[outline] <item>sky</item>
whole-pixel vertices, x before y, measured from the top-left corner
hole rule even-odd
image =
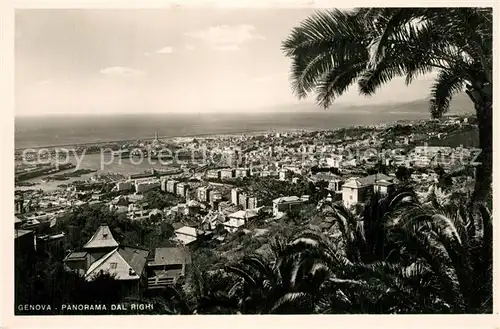
[[[15,90],[16,116],[55,114],[139,113],[253,111],[271,111],[294,104],[304,104],[304,107],[314,108],[314,95],[300,102],[292,93],[289,80],[290,60],[285,57],[280,48],[291,29],[316,10],[312,8],[264,8],[203,8],[177,6],[172,8],[143,10],[133,9],[25,9],[16,11],[15,34]],[[403,78],[392,81],[370,98],[359,95],[355,85],[335,102],[356,105],[409,101],[427,97],[432,79],[425,75],[406,88]]]

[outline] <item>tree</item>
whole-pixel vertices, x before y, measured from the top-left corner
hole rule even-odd
[[[387,226],[394,241],[398,241],[402,251],[401,258],[410,260],[419,264],[423,272],[427,272],[429,279],[426,284],[427,292],[437,296],[450,313],[492,313],[492,262],[493,239],[492,230],[492,215],[488,207],[482,203],[473,203],[468,205],[442,207],[425,204],[416,204],[401,211],[393,217],[393,221]]]
[[[300,99],[315,91],[317,103],[326,108],[339,96],[343,94],[357,81],[360,93],[370,96],[381,86],[397,76],[404,76],[408,85],[419,75],[437,71],[438,75],[431,89],[430,110],[433,117],[440,117],[448,110],[453,95],[464,90],[474,105],[478,119],[480,147],[482,151],[479,161],[481,165],[477,172],[474,200],[483,200],[491,193],[492,165],[492,8],[362,8],[350,11],[332,10],[318,13],[306,19],[294,29],[282,45],[285,56],[292,58],[292,89]]]
[[[337,203],[321,203],[320,208],[323,214],[333,218],[336,224],[330,230],[329,235],[339,235],[337,242],[338,252],[344,256],[352,262],[365,262],[384,261],[390,259],[398,260],[398,253],[394,245],[387,240],[386,223],[392,213],[399,209],[404,209],[409,204],[417,202],[417,196],[411,188],[402,185],[385,195],[374,193],[365,205],[363,205],[357,214],[350,211],[341,204]]]
[[[291,242],[289,248],[302,262],[306,261],[314,267],[324,267],[328,273],[327,278],[316,291],[315,310],[321,313],[357,312],[366,313],[492,313],[492,217],[488,206],[478,203],[446,206],[423,204],[409,194],[402,193],[386,205],[367,206],[362,214],[362,221],[340,207],[330,210],[338,222],[341,239],[329,238],[320,234],[306,232]],[[363,222],[369,219],[376,225],[367,225]],[[370,232],[377,234],[376,239],[371,236]],[[386,213],[382,217],[376,212]],[[381,233],[380,228],[384,228],[385,233]],[[384,247],[377,251],[377,246]]]
[[[309,281],[304,279],[310,273],[304,272],[298,258],[298,254],[286,251],[286,246],[280,239],[276,239],[272,246],[273,258],[269,259],[259,255],[247,255],[237,263],[226,266],[226,271],[240,279],[232,289],[239,298],[239,305],[241,313],[246,314],[307,314],[313,311],[313,293],[318,282],[322,282],[320,275],[308,277]]]
[[[412,173],[410,169],[404,166],[399,166],[396,170],[395,174],[397,179],[398,179],[403,182],[407,182],[409,181],[411,177],[411,173]]]
[[[177,198],[172,195],[168,194],[164,194],[157,190],[153,190],[146,193],[144,200],[148,205],[150,209],[158,209],[162,210],[168,207],[176,204],[177,200]]]

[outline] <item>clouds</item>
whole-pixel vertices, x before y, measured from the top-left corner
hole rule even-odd
[[[113,66],[115,67],[110,67],[100,70],[100,74],[107,76],[114,77],[141,77],[147,75],[144,71],[131,68],[127,67],[117,66]]]
[[[173,53],[174,50],[173,47],[167,46],[164,47],[156,51],[156,54],[169,54]]]
[[[212,26],[208,28],[184,33],[184,35],[192,38],[201,40],[214,50],[225,51],[234,51],[239,49],[243,44],[252,40],[263,39],[265,38],[255,32],[256,28],[252,25],[242,24],[232,26],[226,25]]]
[[[171,54],[174,52],[174,48],[170,46],[166,46],[159,49],[152,53],[150,52],[146,52],[143,54],[147,57],[150,57],[154,55],[166,55]]]

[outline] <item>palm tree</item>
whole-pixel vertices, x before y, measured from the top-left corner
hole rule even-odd
[[[481,203],[474,203],[470,205],[463,205],[459,207],[452,205],[444,207],[426,204],[415,204],[394,216],[388,226],[388,230],[401,249],[401,262],[419,262],[431,276],[433,282],[430,286],[431,292],[444,302],[450,313],[492,313],[492,216],[487,206]]]
[[[271,245],[274,256],[270,259],[257,254],[245,256],[239,263],[226,266],[226,271],[239,278],[239,283],[231,289],[240,296],[240,309],[243,314],[305,314],[312,313],[315,294],[326,277],[325,272],[318,268],[311,269],[295,250],[290,250],[287,245],[278,237]]]
[[[386,195],[377,193],[373,194],[366,204],[361,206],[358,215],[352,212],[339,203],[323,203],[319,206],[324,215],[331,216],[337,224],[331,227],[330,235],[334,235],[336,230],[340,234],[339,244],[340,250],[347,258],[353,262],[369,262],[379,260],[398,259],[398,253],[386,239],[386,230],[385,223],[390,215],[398,209],[407,205],[418,201],[417,197],[412,188],[404,185],[397,187]]]
[[[349,11],[334,10],[316,13],[294,28],[282,45],[285,56],[292,58],[291,77],[293,91],[300,99],[315,91],[317,103],[326,108],[338,97],[345,93],[351,85],[357,82],[361,94],[371,95],[381,86],[395,77],[404,76],[408,85],[419,75],[437,71],[437,77],[431,89],[430,112],[435,117],[440,117],[448,110],[453,95],[464,90],[474,104],[478,120],[481,154],[478,160],[481,164],[476,173],[475,200],[484,200],[490,192],[492,171],[492,8],[362,8]]]
[[[458,207],[452,204],[444,207],[437,204],[421,204],[412,194],[395,198],[394,204],[389,203],[388,211],[382,217],[372,209],[385,209],[382,205],[368,206],[364,216],[377,218],[376,223],[382,222],[384,228],[382,242],[385,250],[377,258],[366,256],[366,250],[378,245],[378,240],[371,241],[361,227],[360,220],[338,205],[332,207],[331,212],[340,224],[339,228],[344,244],[338,244],[324,236],[313,233],[301,234],[288,248],[309,262],[309,268],[323,266],[327,272],[327,277],[320,286],[315,299],[315,311],[322,313],[355,312],[367,313],[487,313],[492,311],[492,217],[486,205],[475,203]],[[369,231],[379,232],[380,225],[365,227]]]
[[[163,294],[163,300],[168,302],[166,309],[173,314],[234,314],[238,311],[237,299],[231,288],[236,284],[235,280],[224,271],[216,265],[210,270],[202,270],[195,265],[193,265],[188,272],[187,277],[180,280],[173,286],[166,288]]]

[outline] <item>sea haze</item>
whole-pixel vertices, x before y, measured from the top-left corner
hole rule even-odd
[[[242,113],[164,114],[113,115],[99,116],[57,116],[35,117],[17,117],[15,121],[15,148],[39,147],[43,146],[123,140],[153,138],[156,132],[162,137],[192,136],[199,135],[247,133],[276,130],[281,131],[300,129],[330,129],[358,125],[369,125],[396,121],[429,118],[429,113],[376,113],[353,111],[353,113],[335,113],[331,111],[318,111],[320,112],[266,113]]]

